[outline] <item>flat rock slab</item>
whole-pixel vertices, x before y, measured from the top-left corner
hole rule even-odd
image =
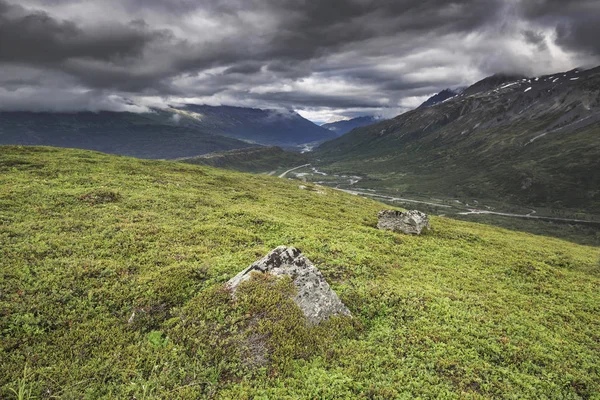
[[[230,280],[227,284],[234,294],[240,283],[250,279],[251,272],[268,273],[277,276],[290,276],[298,292],[293,300],[303,312],[308,321],[312,324],[318,324],[334,315],[342,315],[351,316],[350,312],[330,287],[320,271],[297,249],[292,247],[280,246],[273,250],[268,255],[254,263]]]
[[[383,230],[390,230],[407,234],[420,235],[424,229],[430,229],[429,220],[427,215],[419,211],[415,210],[403,212],[392,210],[384,210],[379,212],[378,217],[379,219],[377,227]]]

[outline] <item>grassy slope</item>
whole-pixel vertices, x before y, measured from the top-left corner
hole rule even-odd
[[[433,217],[433,230],[419,238],[375,230],[377,212],[384,205],[325,188],[326,195],[298,188],[297,182],[169,162],[147,161],[83,151],[42,148],[1,147],[0,152],[0,397],[9,397],[28,366],[25,384],[37,397],[142,398],[286,398],[398,398],[431,397],[458,398],[470,393],[475,398],[593,398],[600,390],[600,286],[598,249],[477,224]],[[267,296],[268,283],[260,282],[236,303],[218,289],[227,279],[281,243],[298,247],[316,264],[353,313],[354,321],[337,320],[314,331],[289,329],[300,321],[268,302],[286,288],[273,288],[274,296]],[[231,339],[257,315],[262,319],[259,328],[276,347],[269,366],[256,369],[244,367]],[[319,345],[304,346],[311,337],[323,339]],[[263,315],[252,304],[269,307]]]

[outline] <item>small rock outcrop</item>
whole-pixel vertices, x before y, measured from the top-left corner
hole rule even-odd
[[[268,273],[277,276],[289,275],[297,289],[297,294],[293,300],[302,311],[307,319],[312,324],[317,324],[334,315],[342,315],[351,316],[350,312],[330,287],[319,270],[296,248],[283,246],[279,246],[263,258],[257,261],[241,272],[227,283],[234,294],[239,284],[251,278],[251,272]]]
[[[429,217],[425,214],[419,211],[415,210],[404,212],[389,210],[384,210],[379,212],[378,217],[379,219],[377,227],[383,230],[390,230],[407,234],[420,235],[424,228],[430,229],[429,221]]]

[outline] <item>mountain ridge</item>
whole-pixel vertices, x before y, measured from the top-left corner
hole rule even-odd
[[[186,126],[199,126],[217,133],[221,135],[262,145],[273,146],[293,146],[328,140],[336,137],[336,135],[306,119],[294,111],[252,108],[229,106],[216,106],[187,104],[181,107],[172,107],[176,112],[191,113],[192,118],[182,118],[179,122]]]
[[[337,136],[341,136],[347,133],[356,128],[357,128],[373,124],[381,120],[381,119],[375,116],[361,116],[349,120],[345,120],[327,123],[320,126],[335,132]]]
[[[462,93],[466,88],[451,89],[447,88],[434,95],[427,100],[418,107],[419,108],[429,107],[438,104],[456,96]]]
[[[47,112],[0,112],[0,143],[19,145],[45,145],[61,147],[86,149],[143,158],[173,158],[253,146],[252,144],[235,139],[217,135],[198,129],[191,129],[177,124],[172,118],[173,114],[163,110],[158,110],[152,113],[102,112],[51,113]]]
[[[319,142],[336,137],[334,133],[318,126],[294,112],[223,106],[207,106],[190,105],[178,108],[156,109],[146,113],[116,112],[112,111],[59,113],[55,112],[0,112],[0,144],[45,145],[80,148],[145,158],[171,158],[190,157],[202,154],[265,145],[276,145],[292,147],[311,142]]]

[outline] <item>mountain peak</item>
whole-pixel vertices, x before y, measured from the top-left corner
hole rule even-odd
[[[514,74],[499,73],[489,76],[477,82],[466,89],[463,92],[465,96],[473,95],[474,94],[484,92],[503,84],[520,80],[526,78],[524,75]]]
[[[454,97],[463,92],[464,88],[459,88],[455,89],[447,88],[436,94],[420,105],[418,108],[430,107],[443,102],[449,99]]]

